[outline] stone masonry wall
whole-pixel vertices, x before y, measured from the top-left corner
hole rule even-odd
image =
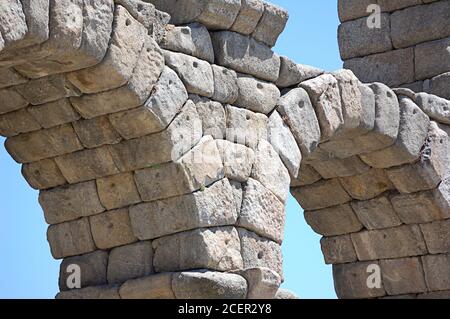
[[[259,0],[165,1],[114,0],[10,0],[0,3],[0,134],[7,137],[5,148],[22,167],[23,175],[32,187],[40,190],[39,201],[49,226],[47,236],[53,256],[61,261],[59,298],[292,298],[278,287],[283,280],[281,248],[285,218],[285,203],[290,189],[305,210],[305,218],[313,229],[324,236],[321,243],[326,263],[333,264],[336,291],[340,298],[406,297],[444,297],[450,294],[450,125],[449,100],[404,89],[391,89],[382,83],[362,84],[349,69],[330,73],[280,57],[271,50],[288,19],[287,11]],[[368,265],[380,265],[383,286],[372,290],[366,285]],[[67,284],[71,264],[81,267],[81,289],[69,289]]]
[[[341,56],[345,62],[344,67],[350,69],[364,82],[371,82],[378,81],[391,86],[400,86],[407,87],[417,92],[423,91],[449,99],[450,73],[450,1],[446,0],[339,0],[339,16],[342,23],[339,28],[338,34]],[[366,9],[371,4],[378,4],[381,10],[380,28],[369,28],[366,22],[371,11]]]

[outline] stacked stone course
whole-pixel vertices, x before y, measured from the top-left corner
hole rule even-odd
[[[39,200],[49,226],[47,236],[53,256],[61,260],[59,298],[287,298],[293,296],[278,288],[283,280],[281,248],[285,218],[285,205],[290,189],[305,210],[305,218],[314,230],[324,236],[321,243],[326,262],[332,265],[339,298],[363,298],[412,295],[426,298],[449,293],[449,257],[450,179],[449,100],[404,89],[392,89],[381,83],[363,84],[349,69],[330,73],[280,57],[271,50],[287,21],[287,11],[259,0],[167,1],[113,0],[8,0],[6,5],[0,5],[0,134],[7,137],[5,148],[22,167],[22,173],[32,187],[40,191]],[[383,287],[374,290],[366,287],[367,266],[371,264],[381,265]],[[67,289],[67,267],[74,264],[81,266],[81,289]]]
[[[417,92],[427,92],[450,100],[450,94],[448,88],[450,84],[450,23],[450,0],[441,0],[339,0],[338,4],[340,23],[338,34],[341,56],[345,60],[344,67],[352,70],[362,82],[381,82],[391,86],[400,86],[409,88]],[[368,18],[371,22],[373,18],[368,16],[375,12],[368,9],[371,4],[379,5],[380,11],[380,28],[369,28],[367,24]]]

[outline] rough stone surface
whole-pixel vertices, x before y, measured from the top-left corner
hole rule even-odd
[[[212,65],[212,69],[214,77],[214,93],[212,99],[222,103],[226,103],[233,104],[237,99],[239,95],[239,88],[237,82],[237,75],[235,71],[216,65]]]
[[[275,107],[280,97],[280,93],[277,87],[273,84],[258,80],[246,75],[239,75],[237,79],[237,84],[239,91],[238,99],[235,101],[235,105],[256,112],[267,114],[271,112]]]
[[[369,230],[389,228],[399,226],[403,223],[402,222],[393,207],[387,195],[382,195],[382,196],[366,201],[353,201],[351,205],[361,223]]]
[[[293,196],[297,199],[302,207],[306,210],[312,210],[325,208],[342,204],[349,202],[351,199],[347,192],[346,192],[337,179],[327,180],[319,181],[315,183],[310,185],[306,185],[298,188],[294,188],[292,191]],[[328,196],[324,197],[320,194],[327,194]]]
[[[153,264],[156,272],[173,271],[179,271],[185,269],[208,269],[222,271],[234,270],[242,268],[243,263],[240,251],[240,243],[238,233],[236,229],[232,227],[223,227],[221,228],[198,229],[193,231],[185,232],[157,239],[153,241],[154,253],[154,260]]]
[[[247,35],[251,34],[255,29],[264,12],[264,4],[259,0],[241,0],[241,9],[232,26],[231,31]]]
[[[131,280],[124,283],[120,288],[119,292],[122,299],[176,299],[172,289],[172,273],[162,273],[160,274],[152,275],[147,277]]]
[[[279,78],[276,83],[277,87],[285,88],[290,87],[323,74],[324,71],[314,67],[306,65],[296,63],[291,60],[287,57],[281,55],[281,65]]]
[[[352,244],[351,239],[349,235],[342,236],[324,237],[321,240],[321,248],[324,255],[326,265],[327,264],[336,264],[349,263],[357,261],[357,256]]]
[[[249,179],[244,188],[242,206],[237,224],[239,226],[250,230],[264,237],[268,238],[281,244],[284,237],[284,228],[285,220],[284,205],[277,199],[275,195],[263,186],[262,184],[255,180]]]
[[[358,257],[360,261],[383,259],[405,257],[422,255],[428,253],[420,229],[416,224],[412,226],[403,226],[381,230],[365,231],[351,235]]]
[[[172,285],[175,296],[179,299],[245,299],[247,294],[247,282],[243,277],[235,274],[231,274],[205,271],[200,271],[198,272],[183,272],[174,276]]]
[[[236,205],[232,187],[227,179],[223,179],[209,187],[196,193],[149,203],[137,205],[130,208],[131,223],[135,234],[140,240],[153,239],[172,234],[197,228],[204,227],[233,225],[239,216],[235,209]]]
[[[281,64],[279,56],[274,53],[266,46],[249,37],[244,36],[233,32],[224,31],[211,34],[214,48],[216,63],[223,66],[228,67],[236,71],[248,74],[267,81],[274,82],[278,79]]]
[[[315,211],[304,211],[305,219],[312,229],[319,234],[326,236],[334,236],[357,232],[363,228],[363,226],[360,222],[349,204],[342,205]]]
[[[266,44],[271,47],[274,46],[278,37],[283,31],[288,20],[289,16],[288,12],[284,9],[270,3],[264,2],[264,12],[255,30],[252,35],[255,39]]]
[[[224,173],[227,178],[240,182],[246,182],[251,174],[253,165],[255,161],[255,154],[253,150],[244,146],[239,144],[235,144],[228,141],[217,140],[216,143],[221,156],[224,168]]]
[[[405,294],[426,292],[427,288],[423,273],[422,265],[419,258],[406,258],[402,259],[384,260],[380,261],[380,265],[383,278],[383,284],[386,290],[389,295],[400,295]]]
[[[128,280],[147,276],[154,272],[152,263],[153,259],[153,250],[151,242],[146,241],[124,246],[118,247],[111,250],[109,255],[107,275],[109,285],[110,284],[115,284],[122,283]]]

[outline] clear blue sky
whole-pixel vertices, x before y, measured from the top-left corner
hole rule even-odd
[[[46,239],[46,225],[37,199],[38,193],[30,188],[21,175],[20,166],[11,159],[3,147],[0,147],[0,298],[53,298],[58,290],[57,286],[59,267],[59,262],[52,259]],[[331,71],[342,67],[337,45],[336,34],[338,24],[336,0],[272,0],[270,1],[288,9],[290,13],[290,20],[275,49],[277,53],[288,56],[299,63],[308,64]],[[287,206],[287,221],[285,241],[283,247],[285,279],[284,287],[293,291],[303,298],[335,298],[330,267],[324,265],[319,242],[320,238],[305,224],[301,208],[291,196]],[[0,143],[3,144],[4,139],[0,137]]]

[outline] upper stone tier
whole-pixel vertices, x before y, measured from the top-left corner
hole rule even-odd
[[[177,25],[199,22],[206,26],[210,30],[229,30],[245,35],[249,35],[255,39],[271,47],[275,45],[278,38],[285,28],[289,16],[286,10],[272,4],[259,0],[143,0],[154,4],[157,9],[169,13],[171,17],[170,23]]]

